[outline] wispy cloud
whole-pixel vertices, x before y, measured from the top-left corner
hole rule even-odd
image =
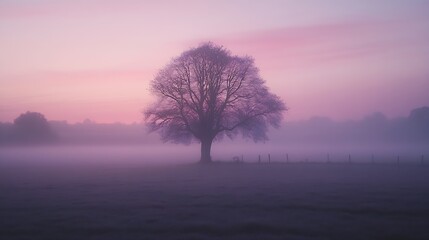
[[[104,1],[99,0],[83,1],[40,1],[30,1],[22,2],[16,1],[0,2],[0,19],[7,19],[28,18],[52,16],[56,17],[61,16],[73,15],[74,16],[91,15],[95,13],[101,13],[112,12],[124,9],[132,9],[130,4],[126,4],[126,0],[122,3],[115,1],[108,0]]]
[[[387,21],[382,21],[368,20],[364,21],[343,22],[324,24],[288,27],[257,31],[225,36],[213,39],[202,39],[190,41],[193,45],[202,41],[214,41],[222,44],[240,54],[248,54],[263,59],[261,62],[273,64],[279,67],[299,67],[320,66],[321,63],[335,63],[380,54],[393,50],[397,50],[403,47],[415,46],[416,44],[429,46],[428,42],[429,38],[429,31],[423,32],[413,31],[411,27],[415,22]],[[277,64],[280,60],[281,65]]]
[[[136,121],[140,119],[139,109],[148,101],[148,93],[147,95],[148,81],[154,76],[154,71],[149,70],[129,69],[117,69],[96,70],[54,71],[35,72],[26,74],[6,75],[0,75],[0,84],[2,87],[0,90],[0,111],[4,119],[13,119],[20,113],[27,110],[40,111],[49,115],[54,119],[66,119],[72,121],[79,121],[83,119],[83,116],[107,122],[115,120],[130,121]]]
[[[30,81],[47,84],[52,83],[59,83],[63,84],[72,83],[76,84],[79,83],[97,83],[97,84],[115,81],[127,80],[127,82],[134,81],[144,82],[152,79],[155,73],[155,70],[149,69],[137,69],[118,68],[114,69],[108,69],[98,70],[94,69],[90,70],[84,70],[52,71],[41,71],[24,74],[6,74],[0,75],[0,82],[7,83],[26,81]]]
[[[40,17],[60,17],[69,16],[74,17],[100,15],[111,14],[136,13],[152,13],[155,11],[162,14],[161,10],[175,10],[171,12],[178,12],[189,11],[190,7],[205,5],[204,3],[200,1],[190,0],[177,2],[161,0],[148,0],[144,1],[128,0],[53,0],[40,0],[36,1],[0,1],[0,19],[20,19]]]
[[[133,99],[142,99],[146,100],[148,96],[144,94],[147,90],[148,86],[148,81],[153,77],[154,73],[148,70],[114,69],[116,70],[93,70],[71,71],[54,71],[38,72],[29,74],[13,75],[4,75],[0,76],[0,83],[2,87],[0,90],[0,99],[2,103],[12,104],[36,102],[65,101],[74,101],[77,99],[88,101],[101,101],[112,100],[121,101]]]

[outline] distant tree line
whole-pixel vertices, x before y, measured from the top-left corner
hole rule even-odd
[[[305,121],[289,122],[284,123],[281,129],[270,134],[272,142],[293,143],[335,144],[344,143],[348,144],[395,143],[417,144],[420,143],[429,143],[429,107],[421,107],[412,110],[408,117],[403,117],[388,119],[383,113],[377,112],[367,116],[360,120],[354,120],[338,122],[325,117],[314,117]]]
[[[50,121],[51,126],[58,135],[59,137],[59,143],[64,144],[150,144],[154,143],[155,144],[160,142],[158,137],[154,134],[148,134],[148,130],[145,125],[138,123],[127,124],[121,123],[97,123],[87,119],[82,122],[71,124],[64,121]]]
[[[314,117],[305,121],[285,122],[280,129],[270,132],[269,136],[272,144],[292,144],[296,143],[333,144],[345,143],[349,144],[394,143],[407,143],[412,144],[417,143],[429,144],[429,107],[420,107],[412,110],[408,117],[389,119],[382,113],[373,113],[358,121],[347,121],[339,122],[323,117]],[[41,113],[31,112],[26,112],[17,117],[13,123],[0,123],[0,145],[42,144],[156,144],[161,142],[157,134],[149,134],[147,129],[141,124],[123,124],[119,123],[101,124],[86,120],[80,123],[70,124],[64,121],[48,121]]]
[[[67,144],[76,145],[83,144],[136,144],[159,143],[158,137],[153,134],[149,135],[147,130],[143,124],[134,123],[132,124],[112,123],[104,124],[97,123],[87,119],[82,122],[71,124],[64,121],[48,121],[41,113],[33,112],[27,112],[22,114],[11,123],[0,123],[0,145],[35,145],[58,144]]]
[[[0,143],[19,144],[36,144],[51,143],[56,141],[57,137],[51,127],[49,123],[46,119],[43,114],[36,112],[31,112],[27,111],[16,118],[12,124],[8,123],[0,123]]]

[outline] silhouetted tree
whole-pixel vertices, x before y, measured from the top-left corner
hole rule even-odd
[[[145,112],[146,119],[152,131],[159,130],[164,141],[188,143],[195,139],[201,143],[201,162],[212,162],[210,154],[212,143],[215,138],[220,139],[225,135],[231,138],[239,133],[244,137],[252,138],[255,142],[268,139],[266,133],[269,126],[279,127],[282,117],[282,112],[287,109],[279,97],[269,92],[259,74],[259,70],[254,65],[252,57],[242,57],[234,56],[225,48],[210,43],[206,43],[186,51],[172,61],[157,74],[151,85],[151,90],[157,97],[157,102]]]
[[[416,108],[411,111],[408,120],[409,118],[409,123],[411,124],[410,128],[414,136],[417,136],[421,138],[419,139],[424,139],[429,140],[429,107],[425,106],[424,107]]]
[[[41,113],[35,112],[31,112],[27,111],[26,113],[22,114],[14,120],[14,129],[16,140],[20,142],[31,143],[37,143],[46,142],[54,140],[55,136],[48,122],[45,117]]]
[[[425,106],[425,107],[416,108],[411,111],[409,117],[410,120],[416,122],[420,122],[424,124],[428,124],[429,126],[429,107]]]

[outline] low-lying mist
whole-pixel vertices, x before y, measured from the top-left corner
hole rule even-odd
[[[429,158],[429,107],[413,109],[408,117],[389,119],[381,113],[374,113],[358,121],[336,121],[322,117],[314,117],[307,120],[291,122],[286,122],[278,129],[271,129],[268,135],[269,141],[257,143],[240,138],[232,140],[228,138],[216,139],[212,147],[212,156],[215,161],[274,162],[421,162]],[[123,163],[158,164],[195,162],[199,160],[200,148],[198,142],[188,145],[177,145],[169,143],[162,143],[156,133],[149,133],[144,124],[100,124],[87,120],[81,123],[70,124],[64,121],[47,121],[42,114],[30,112],[21,115],[18,119],[25,120],[0,124],[0,158],[3,164],[5,160],[39,162],[84,162]]]
[[[270,142],[256,143],[242,139],[216,139],[211,152],[214,164],[195,164],[200,158],[200,144],[180,145],[161,142],[156,133],[148,133],[144,126],[139,124],[113,124],[50,122],[52,136],[35,131],[40,135],[31,135],[13,124],[2,124],[0,130],[0,211],[2,215],[0,237],[7,239],[191,239],[276,239],[313,237],[323,239],[391,239],[393,235],[406,239],[429,239],[427,217],[429,145],[427,121],[410,118],[390,119],[377,114],[360,121],[338,122],[323,118],[315,118],[305,121],[287,122],[279,129],[269,131]],[[38,136],[44,136],[43,141],[36,141]],[[237,162],[232,164],[222,164],[217,162]]]
[[[260,162],[265,163],[271,162],[288,163],[310,162],[321,163],[399,163],[421,163],[429,160],[429,148],[425,145],[352,145],[318,145],[312,144],[286,145],[245,143],[235,144],[229,141],[213,143],[212,152],[213,160],[227,162],[236,161],[254,163]],[[0,147],[0,164],[34,165],[57,164],[96,164],[119,165],[157,165],[191,163],[199,161],[199,144],[192,144],[188,146],[169,144],[145,144],[140,145],[71,145],[12,147]]]

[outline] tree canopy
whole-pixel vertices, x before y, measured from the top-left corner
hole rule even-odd
[[[278,127],[282,118],[282,113],[287,109],[279,97],[270,93],[254,64],[254,60],[248,56],[241,57],[232,55],[226,48],[210,43],[206,43],[182,53],[179,57],[175,58],[156,75],[151,84],[151,90],[157,98],[156,103],[144,112],[146,119],[152,131],[159,131],[163,140],[179,143],[190,143],[194,138],[201,143],[201,161],[206,162],[211,161],[210,151],[213,139],[220,139],[225,135],[231,138],[239,134],[246,138],[250,138],[257,142],[267,140],[268,126]]]
[[[36,112],[31,112],[27,111],[19,116],[14,120],[14,131],[16,140],[20,142],[29,143],[36,143],[49,142],[55,140],[55,135],[51,128],[50,124],[46,119],[43,114]]]

